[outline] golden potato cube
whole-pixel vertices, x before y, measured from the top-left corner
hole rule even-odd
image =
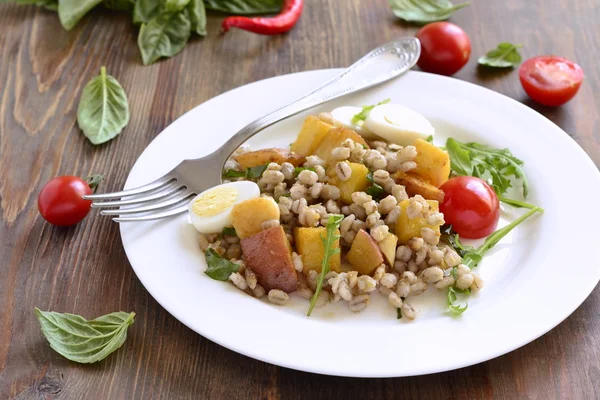
[[[389,266],[393,266],[395,261],[396,249],[397,243],[399,238],[390,232],[383,241],[378,242],[378,246],[382,253],[386,262]]]
[[[301,255],[303,264],[303,271],[306,275],[309,270],[315,270],[320,274],[322,267],[322,262],[325,255],[325,249],[322,242],[321,237],[325,238],[327,232],[325,227],[320,227],[308,228],[303,227],[294,229],[294,239],[296,247],[296,251]],[[329,269],[341,273],[341,259],[340,252],[331,256],[329,260]],[[339,239],[334,242],[334,248],[339,248]],[[340,234],[339,230],[336,230],[336,235]]]
[[[332,150],[337,147],[340,147],[345,140],[350,139],[357,143],[359,143],[368,148],[368,146],[364,139],[359,134],[352,130],[344,128],[333,128],[325,135],[313,154],[328,162],[333,160],[332,154]]]
[[[367,275],[372,273],[377,267],[381,265],[384,261],[382,253],[376,241],[365,231],[361,229],[358,232],[347,255],[347,261],[352,265],[352,270],[356,270],[361,274]]]
[[[410,200],[404,200],[399,203],[401,211],[400,215],[395,225],[395,234],[397,235],[399,244],[406,244],[412,237],[421,237],[421,229],[426,227],[431,229],[440,233],[440,225],[431,225],[427,224],[426,219],[421,217],[409,219],[406,211]],[[426,200],[432,211],[438,211],[439,207],[438,202],[434,200]]]
[[[369,171],[365,165],[358,163],[347,162],[352,172],[351,177],[345,181],[341,181],[334,172],[334,165],[329,169],[328,174],[330,177],[329,183],[338,187],[340,191],[341,200],[347,204],[353,203],[351,197],[354,192],[364,191],[371,186],[371,182],[367,178]]]
[[[444,192],[437,187],[421,179],[421,177],[410,174],[412,173],[408,173],[395,180],[396,182],[404,186],[409,197],[420,195],[426,199],[442,202],[444,198]]]
[[[291,151],[292,151],[303,156],[311,155],[321,142],[324,137],[333,127],[333,125],[327,123],[314,116],[308,116],[305,120],[295,142],[291,146]]]
[[[441,186],[445,182],[449,179],[450,169],[450,161],[448,153],[433,144],[421,139],[418,139],[412,144],[416,147],[417,155],[414,161],[417,165],[416,169],[411,170],[411,173],[415,173],[421,177],[426,181],[437,187]]]
[[[301,155],[284,149],[276,148],[268,148],[244,153],[237,156],[235,158],[241,168],[249,168],[264,165],[273,162],[280,164],[287,161],[297,167],[305,162],[305,157]]]
[[[259,197],[252,199],[246,200],[235,205],[231,211],[230,220],[239,238],[243,239],[262,231],[262,223],[271,219],[279,220],[280,216],[280,210],[278,204],[270,197]]]

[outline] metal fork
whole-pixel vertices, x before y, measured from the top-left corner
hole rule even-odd
[[[213,153],[198,159],[184,160],[166,175],[144,186],[112,193],[87,195],[82,197],[93,201],[92,208],[119,208],[100,211],[101,215],[118,216],[112,219],[118,222],[148,221],[170,217],[186,211],[190,199],[197,194],[222,182],[222,172],[225,162],[238,147],[262,130],[277,122],[323,103],[382,83],[403,74],[414,66],[420,55],[420,42],[415,38],[405,38],[385,44],[370,52],[337,76],[296,100],[245,126]]]

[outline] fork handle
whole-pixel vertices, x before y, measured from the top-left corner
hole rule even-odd
[[[339,75],[330,80],[303,96],[261,118],[250,123],[235,134],[213,154],[219,160],[227,160],[235,150],[253,136],[273,124],[291,116],[326,102],[348,94],[369,88],[399,76],[410,69],[416,64],[421,51],[420,42],[415,38],[404,38],[383,45],[370,52],[345,70]]]

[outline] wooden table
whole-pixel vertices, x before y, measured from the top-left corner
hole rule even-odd
[[[193,40],[179,56],[150,66],[142,66],[136,43],[137,31],[126,16],[96,10],[71,32],[63,31],[55,14],[32,6],[0,5],[0,214],[0,398],[35,399],[39,398],[90,399],[110,398],[285,399],[341,398],[497,399],[600,399],[600,290],[596,290],[574,314],[548,334],[519,350],[482,364],[446,373],[401,379],[351,379],[321,376],[282,368],[249,359],[210,342],[187,328],[161,308],[138,281],[129,265],[119,239],[118,226],[106,218],[91,216],[75,227],[61,230],[44,222],[37,212],[36,197],[43,185],[55,175],[103,173],[108,177],[101,190],[112,191],[121,188],[136,158],[158,133],[184,112],[218,94],[256,80],[297,71],[346,66],[372,48],[391,39],[414,34],[417,28],[402,23],[392,15],[386,0],[309,0],[298,26],[288,35],[263,37],[236,30],[219,37],[220,15],[210,16],[207,38]],[[472,39],[473,52],[470,62],[456,77],[496,90],[529,105],[566,130],[600,165],[600,74],[598,51],[600,44],[600,3],[596,0],[475,0],[473,5],[456,13],[451,20],[463,27]],[[33,312],[34,306],[92,317],[118,310],[134,311],[138,314],[124,347],[99,364],[78,366],[55,353],[44,340]],[[587,75],[576,99],[559,109],[550,109],[531,104],[521,89],[516,71],[490,72],[476,68],[477,57],[504,40],[524,44],[523,56],[553,53],[578,61]],[[75,120],[80,89],[104,64],[127,90],[132,112],[130,124],[119,138],[101,147],[94,147],[81,135]],[[571,279],[577,279],[577,265],[565,265]],[[559,293],[548,296],[549,307],[561,299]],[[592,213],[598,199],[589,199]],[[589,262],[599,264],[594,255]]]

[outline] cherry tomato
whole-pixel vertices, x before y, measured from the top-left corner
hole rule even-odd
[[[535,101],[543,105],[554,107],[559,106],[565,103],[575,96],[580,87],[584,76],[583,71],[579,65],[565,58],[556,56],[538,56],[527,60],[519,67],[519,75],[521,83],[526,93]]]
[[[91,204],[91,200],[84,200],[81,196],[92,194],[92,190],[86,181],[76,176],[61,176],[53,179],[44,186],[38,197],[38,208],[43,218],[51,224],[59,226],[68,226],[76,224],[80,221],[88,214]]]
[[[459,176],[451,179],[444,183],[440,188],[444,193],[444,199],[440,206],[440,210],[444,215],[445,222],[450,224],[460,237],[475,239],[481,238],[490,234],[496,229],[499,219],[500,213],[498,197],[492,188],[484,181],[476,177],[464,176]]]
[[[421,54],[417,64],[423,71],[451,76],[460,70],[467,62],[471,53],[471,44],[468,36],[463,29],[456,25],[448,22],[435,22],[427,25],[422,28],[417,32],[416,36],[421,43]]]

